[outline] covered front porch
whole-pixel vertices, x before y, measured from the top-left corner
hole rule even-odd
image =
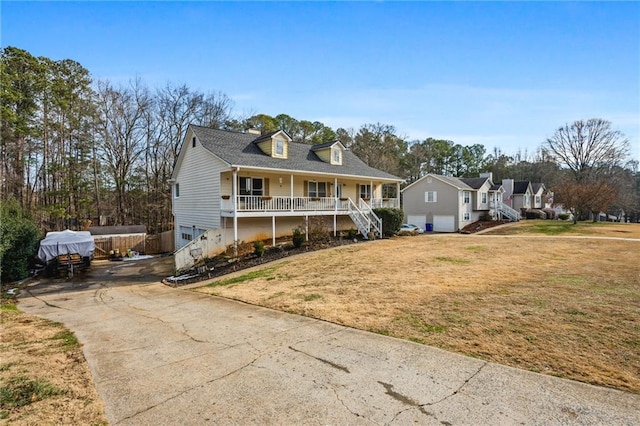
[[[312,197],[290,196],[257,196],[239,195],[233,198],[223,196],[221,203],[221,216],[226,217],[251,217],[270,216],[275,213],[279,216],[298,216],[302,214],[315,215],[347,214],[355,208],[362,210],[368,210],[385,207],[394,208],[399,208],[399,200],[395,198],[369,199],[359,199],[356,205],[350,198],[342,197]]]

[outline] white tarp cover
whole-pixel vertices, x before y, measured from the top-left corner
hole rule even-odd
[[[40,247],[38,253],[38,257],[45,262],[54,259],[59,255],[79,253],[82,257],[91,257],[95,249],[95,243],[89,231],[77,231],[65,230],[58,232],[48,232],[45,238],[40,243]]]

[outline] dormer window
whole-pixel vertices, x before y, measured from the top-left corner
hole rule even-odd
[[[332,149],[332,164],[339,165],[342,163],[342,155],[341,150],[338,146],[334,146]]]
[[[284,156],[285,144],[285,140],[280,138],[276,138],[275,141],[275,146],[274,155],[279,157],[283,157]]]

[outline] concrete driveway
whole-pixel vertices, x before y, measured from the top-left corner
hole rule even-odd
[[[640,396],[519,370],[392,338],[364,332],[316,320],[165,286],[156,281],[163,275],[162,262],[150,261],[96,264],[89,274],[73,282],[44,282],[31,285],[20,301],[21,310],[63,323],[75,332],[81,343],[111,425],[254,424],[371,425],[416,423],[430,425],[486,424],[640,424]]]

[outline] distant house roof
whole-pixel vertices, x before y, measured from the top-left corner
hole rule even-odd
[[[439,180],[460,190],[473,190],[474,188],[465,183],[462,179],[448,176],[433,174],[430,173],[415,181],[400,191],[403,192],[417,184],[422,181],[430,177]]]
[[[475,178],[459,178],[460,180],[469,186],[474,189],[479,189],[488,179],[488,177],[479,177]]]
[[[253,134],[189,125],[202,146],[230,166],[270,169],[276,169],[286,171],[301,171],[341,175],[379,178],[400,181],[399,177],[390,174],[376,169],[367,165],[350,151],[345,149],[341,165],[333,165],[321,160],[314,151],[314,147],[310,145],[292,142],[288,142],[288,158],[274,158],[264,153],[254,142],[264,140],[276,133],[260,136]],[[329,145],[336,143],[332,141]]]
[[[513,190],[513,194],[525,194],[531,182],[527,181],[515,181],[514,184]]]
[[[503,188],[501,184],[495,184],[491,186],[490,191],[498,191]]]
[[[146,234],[147,230],[145,225],[131,225],[127,226],[101,226],[89,227],[89,232],[93,235],[109,235],[132,234]]]
[[[537,182],[535,183],[531,183],[532,190],[534,194],[539,192],[541,188],[543,191],[545,188],[544,184],[542,183]]]

